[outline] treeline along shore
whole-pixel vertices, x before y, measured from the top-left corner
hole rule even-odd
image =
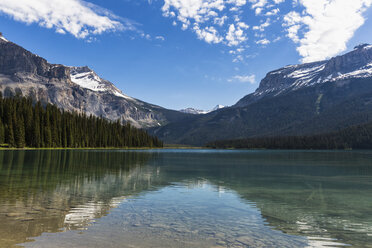
[[[372,122],[364,124],[350,127],[334,132],[308,136],[288,136],[266,137],[262,137],[231,140],[221,140],[208,143],[206,146],[211,148],[224,149],[229,149],[233,148],[238,149],[309,149],[364,149],[372,149]]]
[[[65,111],[60,109],[54,105],[48,104],[44,105],[39,102],[35,102],[30,98],[18,96],[10,98],[3,98],[0,92],[0,143],[2,147],[11,147],[22,148],[26,147],[35,148],[102,148],[111,147],[115,148],[130,147],[163,147],[163,143],[157,138],[149,135],[146,131],[132,127],[129,123],[122,125],[119,120],[114,122],[101,118],[93,116],[88,116],[84,114]]]

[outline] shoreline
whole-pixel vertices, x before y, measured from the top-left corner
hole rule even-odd
[[[16,148],[0,147],[0,151],[3,150],[154,150],[175,149],[188,149],[192,150],[197,149],[211,149],[213,148],[199,147],[185,147],[179,146],[181,147],[119,147],[99,147],[93,148],[89,147],[85,148],[69,148],[57,147],[45,148],[47,147],[39,148],[28,147],[22,148]]]

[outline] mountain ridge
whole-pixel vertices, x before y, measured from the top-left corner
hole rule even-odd
[[[171,110],[130,97],[125,95],[112,83],[99,77],[95,72],[88,67],[71,67],[58,64],[51,64],[43,58],[6,39],[2,36],[0,40],[0,90],[4,96],[13,96],[17,94],[30,97],[41,102],[54,104],[60,108],[69,111],[78,112],[82,112],[111,120],[119,120],[130,123],[136,127],[145,128],[162,125],[185,118],[189,115],[175,110]]]
[[[326,60],[309,63],[293,65],[288,65],[279,69],[270,72],[263,78],[255,92],[244,97],[237,102],[234,106],[238,106],[242,107],[268,95],[278,95],[288,90],[295,90],[300,88],[328,82],[329,81],[337,81],[349,78],[364,77],[372,77],[372,45],[368,44],[362,44],[357,46],[351,51],[345,54],[334,57],[328,60]]]
[[[253,137],[307,135],[330,132],[353,125],[362,124],[372,119],[372,46],[368,44],[358,46],[352,51],[328,60],[304,64],[287,66],[268,73],[256,91],[240,99],[235,105],[203,115],[197,115],[182,122],[170,123],[162,127],[150,129],[152,132],[165,142],[196,145],[202,145],[216,140],[249,138]],[[293,77],[294,73],[301,76]]]

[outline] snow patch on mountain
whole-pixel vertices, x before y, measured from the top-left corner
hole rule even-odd
[[[0,36],[0,39],[6,42],[9,42],[7,39],[2,36]]]
[[[76,84],[77,84],[82,87],[96,92],[107,92],[115,95],[119,97],[125,98],[129,100],[136,100],[124,94],[110,82],[101,78],[92,70],[88,67],[70,67],[70,71],[71,81]]]
[[[219,104],[215,106],[210,112],[220,109],[225,108],[225,107],[226,106],[222,105]]]
[[[308,79],[314,77],[318,72],[323,70],[325,68],[325,64],[326,63],[322,64],[321,65],[308,68],[305,68],[297,70],[284,77],[298,78],[301,79]]]
[[[372,45],[370,44],[361,44],[359,45],[354,47],[354,50],[363,49],[367,49],[365,50],[370,49],[372,48]]]
[[[73,71],[71,71],[71,80],[75,83],[84,88],[86,88],[95,91],[106,91],[106,86],[105,84],[101,82],[100,78],[93,72],[73,73]]]
[[[338,76],[332,79],[331,81],[335,81],[343,79],[354,78],[363,78],[372,77],[372,63],[370,63],[366,65],[359,69],[348,73],[342,74],[343,73],[338,73]]]
[[[136,100],[134,99],[133,98],[128,96],[124,94],[119,91],[115,91],[114,93],[113,91],[113,94],[119,97],[126,98],[132,100]]]
[[[9,42],[3,35],[0,31],[0,40],[7,42]]]

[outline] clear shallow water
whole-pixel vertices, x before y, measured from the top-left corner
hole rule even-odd
[[[351,152],[281,151],[228,151],[194,150],[115,151],[71,151],[44,151],[0,151],[0,247],[10,247],[18,245],[28,247],[344,247],[372,247],[372,152],[366,151]]]

